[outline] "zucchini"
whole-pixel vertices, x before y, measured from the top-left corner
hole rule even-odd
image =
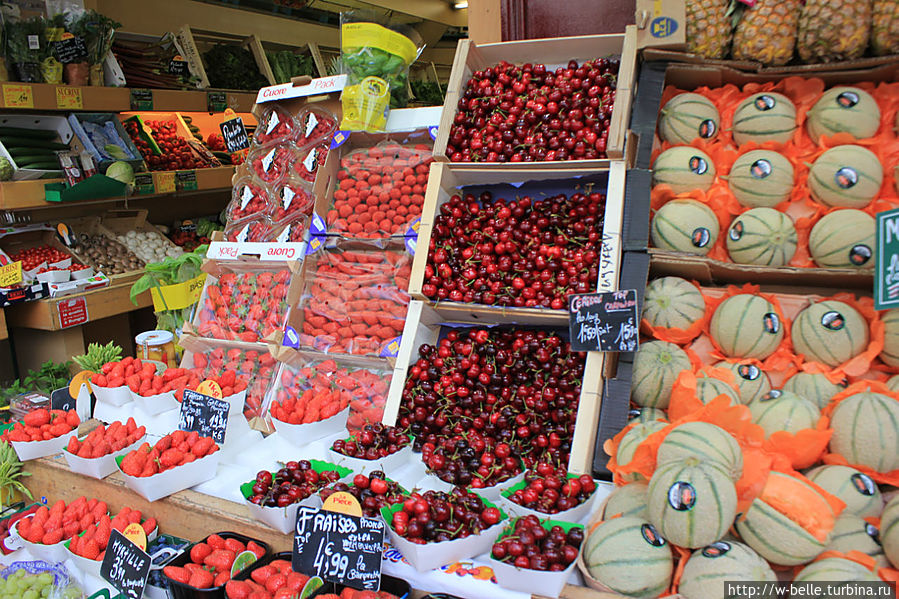
[[[54,150],[43,150],[39,148],[27,147],[24,148],[20,147],[6,147],[7,151],[13,158],[17,160],[21,157],[32,156],[40,156],[49,159],[56,159],[56,155]]]
[[[40,139],[23,138],[23,137],[0,135],[0,139],[5,147],[35,147],[50,150],[64,150],[69,149],[67,144]]]
[[[4,136],[23,137],[33,139],[41,139],[52,140],[58,138],[57,130],[37,129],[0,126],[0,136]]]
[[[53,162],[58,164],[58,159],[54,156],[48,156],[40,154],[30,154],[16,157],[14,159],[17,165],[23,164],[34,163]]]
[[[54,161],[34,161],[27,163],[16,163],[19,169],[48,170],[61,170],[59,163]]]

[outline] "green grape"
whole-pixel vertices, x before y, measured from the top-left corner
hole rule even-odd
[[[52,573],[46,572],[42,572],[38,577],[38,582],[44,585],[52,585],[54,581]]]
[[[37,591],[33,589],[27,589],[22,596],[23,599],[39,599],[40,595],[39,595],[38,591]]]

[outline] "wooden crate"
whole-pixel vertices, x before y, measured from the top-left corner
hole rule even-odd
[[[420,225],[409,289],[411,297],[430,303],[436,312],[449,321],[487,324],[504,323],[536,324],[566,326],[568,321],[567,309],[507,307],[447,301],[434,301],[422,294],[422,288],[432,230],[440,207],[463,188],[480,190],[487,186],[493,188],[494,198],[530,195],[537,199],[549,193],[574,193],[577,188],[594,184],[594,189],[606,191],[606,213],[600,251],[601,257],[600,282],[607,280],[618,265],[618,253],[612,248],[621,246],[610,241],[620,238],[622,207],[624,199],[625,168],[621,161],[614,161],[609,168],[593,170],[587,173],[580,169],[532,169],[509,172],[495,169],[474,169],[458,168],[458,164],[432,163]],[[600,290],[613,290],[606,285],[597,285]]]
[[[209,88],[210,84],[203,61],[200,45],[221,44],[239,45],[251,51],[253,55],[260,72],[272,86],[275,82],[271,69],[259,38],[255,35],[243,36],[225,33],[196,29],[188,25],[183,25],[176,34],[177,41],[189,66],[191,73],[199,79],[201,88]]]
[[[263,51],[276,51],[289,50],[299,54],[304,54],[308,53],[312,58],[314,66],[314,70],[313,77],[323,77],[327,76],[327,65],[321,51],[319,45],[312,41],[296,46],[289,46],[272,42],[262,41],[261,44]],[[275,81],[273,71],[272,73],[272,81]]]
[[[383,422],[392,426],[396,423],[401,403],[402,394],[409,368],[417,361],[419,347],[423,344],[435,344],[438,340],[446,320],[432,308],[421,301],[413,300],[410,304],[385,408]],[[601,406],[604,354],[597,352],[588,352],[581,392],[578,412],[569,465],[569,470],[580,473],[590,473],[594,443]]]
[[[540,62],[553,69],[573,59],[582,61],[609,55],[620,55],[621,61],[617,82],[616,96],[608,138],[607,153],[609,159],[579,160],[560,162],[496,163],[494,168],[513,169],[558,168],[563,165],[570,168],[608,168],[610,160],[623,159],[635,80],[636,58],[636,26],[628,26],[626,33],[553,38],[484,44],[477,44],[467,38],[459,41],[448,85],[439,129],[434,148],[435,160],[448,162],[449,158],[446,154],[450,129],[465,86],[473,72],[498,63],[503,60],[517,64]],[[453,163],[460,168],[486,168],[483,163]]]

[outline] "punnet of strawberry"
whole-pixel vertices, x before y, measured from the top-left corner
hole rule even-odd
[[[253,142],[254,146],[259,146],[296,141],[299,131],[298,123],[287,111],[277,106],[272,106],[264,109],[263,113],[254,132]]]
[[[309,576],[293,571],[290,559],[276,559],[264,565],[254,569],[250,574],[249,579],[228,581],[225,586],[225,598],[230,599],[289,599],[297,597],[309,580]]]
[[[297,369],[290,367],[283,368],[280,377],[280,387],[270,408],[271,416],[279,421],[294,425],[314,423],[335,416],[349,406],[350,394],[341,390],[341,386],[333,384],[334,378],[346,373],[346,369],[339,369],[333,360],[327,360],[316,365]]]
[[[105,514],[95,523],[84,530],[83,534],[74,534],[69,537],[68,549],[74,554],[87,559],[98,561],[103,560],[112,529],[123,533],[128,524],[140,524],[147,535],[153,533],[157,526],[156,518],[144,518],[142,512],[124,506],[121,511],[112,518]]]
[[[124,474],[135,477],[148,477],[197,460],[212,454],[220,449],[211,437],[200,437],[196,431],[188,433],[184,431],[178,430],[163,437],[152,446],[148,443],[144,443],[138,448],[128,453],[121,459],[120,468]]]
[[[237,538],[231,533],[210,534],[203,542],[195,543],[189,551],[189,561],[183,565],[171,565],[163,567],[163,574],[170,580],[197,589],[209,589],[221,587],[231,580],[231,570],[236,557],[244,551],[251,551],[259,560],[267,554],[267,548],[253,540],[244,541]]]
[[[91,385],[110,388],[128,386],[133,392],[138,393],[145,381],[151,381],[156,372],[156,364],[151,362],[144,362],[138,358],[128,356],[121,360],[108,362],[103,365],[99,373],[91,373]]]
[[[27,413],[21,421],[14,424],[13,428],[4,432],[0,436],[0,440],[11,442],[21,442],[44,441],[54,439],[66,434],[77,428],[80,423],[80,419],[75,411],[51,410],[41,408]]]
[[[88,500],[85,496],[81,496],[67,505],[64,500],[59,500],[50,507],[40,506],[33,515],[19,520],[17,524],[17,529],[20,536],[27,541],[37,544],[50,545],[56,544],[81,533],[89,527],[102,520],[108,513],[108,507],[106,503],[93,498]]]
[[[325,141],[330,143],[331,138],[336,129],[337,121],[335,116],[328,111],[317,107],[308,107],[301,112],[297,117],[298,128],[297,145],[301,147]]]
[[[112,422],[108,427],[102,424],[93,430],[81,441],[76,437],[71,438],[66,448],[68,452],[79,457],[89,459],[99,458],[121,450],[130,445],[134,444],[146,434],[146,428],[142,426],[138,427],[132,417],[124,424],[119,421]]]
[[[413,493],[404,500],[400,509],[396,510],[385,519],[397,534],[415,544],[437,543],[476,535],[497,524],[506,517],[500,509],[487,503],[482,497],[462,487],[454,487],[450,493],[430,490],[423,493]]]
[[[252,177],[245,177],[235,185],[232,194],[232,199],[226,209],[227,220],[229,224],[238,222],[257,215],[270,215],[272,211],[272,205],[269,198],[269,192],[262,182]]]
[[[286,268],[274,272],[264,271],[228,272],[207,284],[202,305],[198,311],[197,322],[199,335],[218,339],[256,342],[280,328],[283,324],[288,305],[287,296],[292,273]]]

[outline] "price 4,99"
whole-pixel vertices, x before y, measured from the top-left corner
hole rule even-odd
[[[326,579],[332,579],[336,578],[341,579],[345,578],[349,560],[347,556],[335,551],[333,547],[334,543],[329,541],[324,537],[320,540],[313,565],[316,570],[318,575]]]

